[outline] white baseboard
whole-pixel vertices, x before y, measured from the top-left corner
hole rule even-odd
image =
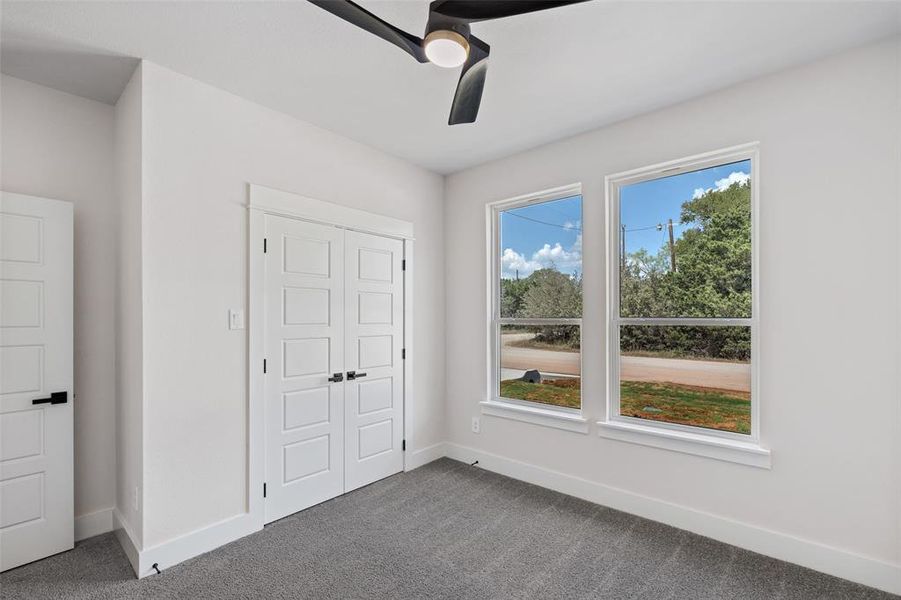
[[[74,521],[74,538],[76,542],[108,532],[113,531],[113,508],[107,508],[87,514],[76,517]]]
[[[117,509],[112,514],[114,531],[138,579],[157,573],[152,565],[157,565],[160,571],[229,543],[256,531],[262,530],[262,526],[248,513],[237,515],[145,549],[144,549]]]
[[[132,531],[118,509],[113,509],[113,530],[135,573],[139,573],[139,569],[140,541]]]
[[[114,511],[113,517],[116,534],[128,557],[137,576],[142,578],[155,573],[154,564],[162,570],[236,540],[263,528],[249,512],[232,517],[148,548],[142,548],[117,511]],[[408,471],[445,456],[445,444],[441,443],[409,453],[404,469]]]
[[[445,443],[440,443],[411,452],[407,457],[405,463],[404,471],[410,471],[443,457],[446,456],[447,450]]]
[[[167,568],[241,538],[262,528],[248,512],[218,522],[140,551],[136,574],[141,578],[157,573],[153,567],[154,563],[161,571]]]
[[[117,536],[127,555],[137,576],[141,578],[156,573],[153,567],[154,563],[162,570],[236,540],[263,528],[250,513],[235,516],[184,535],[148,548],[142,549],[118,513],[114,511],[113,518]],[[410,453],[405,464],[405,470],[411,470],[445,456],[447,447],[443,442]]]
[[[883,562],[800,538],[754,526],[706,512],[648,497],[487,452],[454,444],[445,444],[446,456],[469,464],[478,459],[481,468],[669,525],[752,551],[895,594],[901,594],[901,565]]]

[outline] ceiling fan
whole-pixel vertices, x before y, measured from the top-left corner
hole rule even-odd
[[[470,23],[513,16],[588,1],[586,0],[434,0],[430,5],[424,40],[412,35],[386,22],[350,0],[308,0],[313,4],[399,47],[421,63],[430,62],[440,67],[451,68],[463,66],[451,108],[448,124],[473,123],[477,117],[484,85],[490,46],[470,33]]]

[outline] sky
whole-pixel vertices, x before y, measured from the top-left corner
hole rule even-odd
[[[502,278],[516,278],[517,270],[520,278],[526,277],[538,269],[553,266],[566,274],[581,273],[581,253],[582,199],[580,195],[509,210],[500,213],[500,219]]]
[[[582,199],[580,195],[567,198],[504,211],[500,215],[501,275],[505,278],[526,277],[538,269],[552,266],[567,274],[582,273]],[[621,223],[626,226],[626,252],[631,253],[643,247],[653,254],[666,242],[666,224],[668,219],[673,218],[675,238],[687,227],[679,224],[682,203],[711,189],[724,189],[733,183],[747,181],[750,173],[750,161],[742,161],[697,171],[657,179],[623,187],[621,191]],[[657,231],[658,224],[664,226]]]

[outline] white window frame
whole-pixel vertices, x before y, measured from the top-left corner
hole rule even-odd
[[[487,334],[488,344],[488,364],[486,400],[481,401],[482,413],[491,416],[502,417],[587,434],[589,424],[582,414],[582,409],[559,407],[528,401],[501,397],[499,393],[500,373],[500,326],[506,324],[541,325],[569,324],[578,325],[582,334],[582,318],[550,318],[546,319],[500,318],[500,277],[501,273],[500,224],[500,212],[561,199],[583,194],[581,184],[575,183],[487,204],[486,212],[488,251],[487,284],[488,296]],[[584,408],[584,383],[580,353],[580,399]]]
[[[770,464],[770,452],[761,446],[759,375],[759,209],[759,144],[755,142],[606,176],[608,237],[607,258],[607,418],[598,421],[599,436],[697,454],[768,468]],[[751,161],[752,313],[750,318],[620,318],[620,191],[624,186],[746,160]],[[620,325],[735,325],[751,327],[751,434],[743,434],[620,415],[619,365],[620,361]]]

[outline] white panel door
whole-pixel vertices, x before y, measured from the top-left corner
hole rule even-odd
[[[347,231],[345,239],[346,267],[345,275],[346,319],[345,368],[347,372],[345,411],[345,491],[352,490],[403,470],[403,364],[402,360],[404,315],[403,272],[403,241],[351,231]]]
[[[344,264],[343,230],[337,228],[266,215],[265,302],[266,372],[264,379],[266,438],[266,486],[265,521],[270,522],[341,494],[344,490],[344,387],[342,381],[329,381],[343,376]]]
[[[73,449],[73,208],[69,203],[0,192],[0,570],[5,570],[72,548],[74,542]]]

